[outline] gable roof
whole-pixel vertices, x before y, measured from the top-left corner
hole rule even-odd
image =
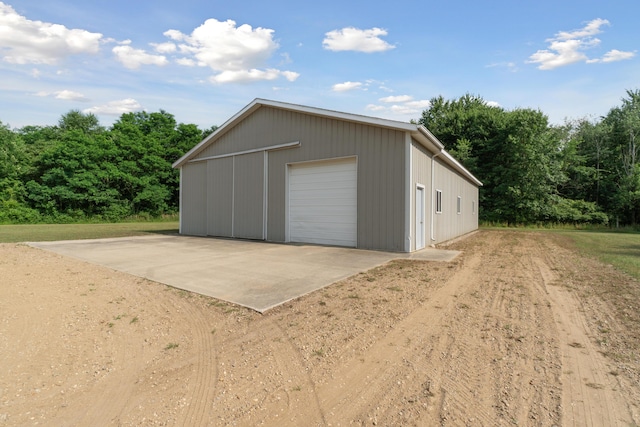
[[[476,178],[444,149],[444,145],[426,128],[421,125],[391,120],[336,111],[264,99],[257,98],[233,116],[185,154],[173,164],[173,168],[178,168],[182,166],[244,119],[262,107],[270,107],[345,121],[408,132],[411,136],[428,150],[436,154],[452,167],[478,186],[483,184]]]

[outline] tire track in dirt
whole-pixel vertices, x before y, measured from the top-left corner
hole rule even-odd
[[[620,426],[633,425],[632,413],[626,398],[617,392],[618,383],[614,376],[609,374],[613,369],[596,347],[589,336],[589,327],[584,317],[584,310],[571,292],[555,284],[556,276],[544,260],[535,259],[549,293],[555,318],[558,325],[563,367],[562,373],[563,391],[564,425],[575,426]]]
[[[268,323],[279,331],[280,336],[284,337],[288,351],[277,351],[273,353],[276,355],[276,362],[279,368],[287,373],[287,376],[291,378],[302,378],[304,381],[304,387],[312,397],[309,398],[296,400],[292,399],[290,394],[287,391],[289,413],[297,414],[301,418],[299,421],[315,419],[313,420],[319,420],[318,425],[327,425],[325,414],[320,404],[318,393],[314,382],[309,372],[305,367],[307,363],[302,355],[298,346],[293,342],[291,337],[283,327],[271,318]],[[312,400],[315,404],[311,409],[307,404],[308,400]],[[283,358],[287,354],[293,354],[295,358]],[[281,425],[281,420],[274,424]]]
[[[206,322],[200,309],[195,309],[193,304],[184,304],[185,312],[182,319],[189,324],[188,328],[193,333],[192,337],[193,341],[191,351],[195,366],[195,372],[190,380],[193,390],[187,398],[188,404],[188,409],[182,422],[184,426],[206,425],[210,422],[209,417],[212,411],[213,401],[218,381],[218,354],[215,348],[213,336],[210,325]]]
[[[369,350],[363,360],[351,360],[333,375],[334,380],[322,385],[317,391],[329,423],[339,425],[342,420],[365,420],[367,413],[372,413],[372,404],[384,401],[388,391],[402,386],[402,380],[396,380],[406,376],[405,370],[398,362],[405,361],[414,366],[417,374],[423,379],[423,383],[429,382],[430,400],[438,400],[438,392],[444,405],[453,408],[464,408],[465,413],[473,413],[484,425],[493,425],[496,421],[486,409],[474,403],[473,393],[458,377],[471,378],[469,364],[462,363],[455,380],[447,377],[453,373],[433,368],[429,361],[425,360],[423,352],[404,348],[398,345],[407,340],[419,342],[422,335],[436,335],[442,330],[446,330],[450,313],[455,309],[455,296],[473,281],[473,272],[482,262],[481,254],[475,254],[465,261],[464,266],[449,279],[446,284],[434,293],[432,298],[402,321],[389,333]],[[452,335],[446,335],[437,340],[437,346],[432,353],[436,356],[448,357],[455,350],[457,355],[468,361],[474,360],[473,351],[466,349]]]

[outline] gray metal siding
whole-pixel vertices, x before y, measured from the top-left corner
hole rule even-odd
[[[435,185],[431,185],[431,153],[415,140],[408,145],[408,135],[403,131],[272,107],[263,106],[232,127],[197,155],[194,160],[237,153],[299,141],[299,147],[247,154],[186,164],[183,168],[182,232],[186,234],[232,235],[229,231],[231,216],[229,209],[218,209],[218,204],[233,205],[234,236],[285,242],[286,215],[287,165],[310,161],[325,160],[357,156],[357,232],[358,248],[395,251],[415,250],[415,191],[417,183],[425,186],[425,220],[427,224],[425,244],[431,243],[430,224],[433,219],[436,242],[444,241],[477,228],[478,188],[472,183],[436,158]],[[434,215],[433,194],[435,187],[443,191],[443,214]],[[461,216],[456,213],[457,195],[462,196],[463,210]],[[411,236],[410,246],[405,246],[407,231]],[[476,214],[471,213],[471,201],[476,204]],[[410,151],[411,164],[407,164],[407,146]],[[236,161],[234,171],[229,171],[229,165]],[[264,183],[265,163],[267,179]],[[408,180],[412,188],[406,190]],[[266,231],[264,219],[266,211]],[[405,229],[408,220],[411,224]]]
[[[425,189],[425,247],[432,243],[430,240],[430,223],[433,210],[432,205],[431,176],[431,155],[424,147],[414,140],[411,141],[411,158],[412,166],[411,189],[411,210],[410,214],[411,234],[411,244],[410,251],[416,250],[416,243],[417,239],[416,234],[416,189],[418,184],[423,185]]]
[[[232,237],[233,178],[233,157],[228,157],[207,161],[207,234],[213,236],[217,236]]]
[[[286,166],[293,163],[353,156],[358,157],[358,231],[358,248],[400,251],[404,250],[404,211],[405,195],[403,191],[405,167],[404,158],[404,132],[299,113],[268,108],[262,108],[253,115],[268,116],[272,124],[269,132],[264,133],[262,147],[290,141],[300,141],[301,146],[297,148],[268,152],[268,185],[267,241],[285,241],[286,177]],[[255,123],[264,123],[263,117],[259,117]]]
[[[207,184],[207,168],[206,163],[197,163],[195,164],[188,164],[182,167],[181,198],[181,233],[189,235],[206,235],[207,229],[207,225],[206,212],[207,208],[206,204]]]
[[[234,157],[234,192],[233,237],[253,239],[264,239],[263,235],[264,171],[264,152],[258,152]]]
[[[478,187],[455,172],[436,158],[435,167],[435,188],[442,191],[442,213],[435,215],[435,235],[436,243],[446,241],[474,230],[478,228],[478,216],[477,212],[478,200]],[[460,214],[457,213],[457,199],[460,195],[462,204]],[[476,212],[472,213],[472,202],[475,202],[476,208]]]

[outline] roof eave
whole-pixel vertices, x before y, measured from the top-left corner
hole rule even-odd
[[[446,151],[443,144],[425,127],[419,124],[412,135],[412,136],[426,148],[434,154],[444,158],[446,162],[457,171],[478,186],[483,186],[482,182],[480,181],[457,160]]]

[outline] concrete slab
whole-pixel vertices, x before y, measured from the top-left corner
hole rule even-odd
[[[263,312],[273,307],[331,284],[342,279],[385,263],[395,258],[406,258],[439,261],[449,261],[457,256],[458,251],[446,251],[429,248],[410,254],[393,253],[311,245],[284,244],[228,239],[195,237],[175,235],[149,235],[151,236],[48,242],[28,242],[29,245],[100,265],[182,289],[213,297]]]

